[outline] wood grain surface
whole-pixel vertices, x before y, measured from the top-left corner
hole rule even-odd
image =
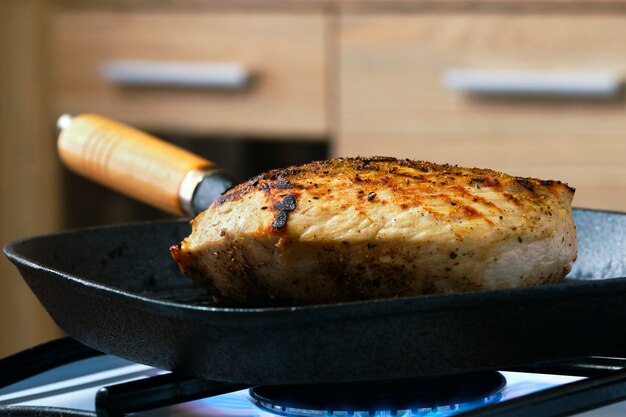
[[[340,118],[336,153],[341,155],[382,154],[498,169],[517,175],[562,180],[577,188],[576,206],[624,210],[626,206],[626,108],[623,96],[608,101],[559,99],[474,98],[445,88],[441,77],[447,69],[520,69],[566,71],[607,71],[626,78],[626,15],[604,15],[470,14],[459,13],[447,15],[428,14],[381,16],[343,16],[341,25],[339,94]]]
[[[264,1],[252,0],[231,0],[226,2],[221,0],[92,0],[87,2],[83,0],[55,0],[60,7],[67,10],[112,10],[173,11],[188,10],[213,11],[226,11],[230,10],[255,12],[272,11],[287,11],[301,13],[322,11],[329,12],[367,13],[412,12],[428,10],[446,11],[455,10],[472,10],[477,11],[496,10],[564,11],[588,12],[592,10],[625,10],[626,0],[268,0]]]
[[[89,11],[85,12],[60,12],[54,16],[52,31],[53,108],[56,113],[94,112],[155,131],[174,130],[185,133],[217,133],[259,135],[278,137],[290,136],[321,137],[327,133],[326,102],[327,98],[326,19],[323,14],[260,13],[256,14],[184,12],[170,13],[157,12]],[[172,62],[237,62],[250,69],[254,77],[252,85],[247,89],[235,92],[194,89],[122,87],[104,80],[101,75],[102,67],[107,61],[124,59]]]
[[[9,241],[31,235],[53,232],[61,228],[61,211],[62,207],[59,178],[60,165],[53,156],[55,151],[54,125],[50,122],[46,106],[46,87],[45,76],[42,70],[47,63],[42,42],[46,30],[47,2],[43,0],[22,1],[18,0],[2,0],[0,4],[0,55],[2,59],[0,66],[0,246],[5,246]],[[7,355],[61,335],[59,331],[13,266],[4,256],[0,254],[0,358]]]
[[[180,187],[188,171],[214,168],[215,164],[190,152],[131,127],[97,115],[85,114],[75,116],[68,127],[61,132],[58,142],[58,152],[65,165],[81,175],[130,197],[181,217],[188,216],[180,203]]]

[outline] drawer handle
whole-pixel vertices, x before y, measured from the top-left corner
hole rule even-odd
[[[134,87],[168,87],[191,88],[202,88],[226,90],[240,90],[245,88],[249,85],[251,78],[249,70],[239,63],[221,62],[169,62],[151,61],[113,60],[103,64],[101,68],[101,76],[107,81],[121,86]]]
[[[601,98],[608,99],[617,97],[621,90],[621,80],[617,75],[606,72],[541,71],[500,70],[478,69],[452,69],[446,71],[443,76],[443,84],[451,90],[474,95],[495,96],[537,96],[585,98]]]

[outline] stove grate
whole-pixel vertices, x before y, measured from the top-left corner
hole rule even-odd
[[[455,404],[448,406],[451,412],[462,411],[455,416],[464,417],[553,417],[579,413],[626,399],[626,358],[589,357],[583,360],[539,365],[523,369],[517,368],[517,372],[547,373],[586,376],[590,378],[502,402],[494,403],[469,411],[464,411]],[[122,417],[129,413],[148,410],[239,390],[250,385],[222,383],[168,373],[144,379],[103,387],[96,394],[96,412],[64,408],[14,405],[0,405],[0,417]],[[39,346],[4,359],[0,360],[0,389],[14,384],[20,379],[25,379],[47,370],[82,359],[103,354],[84,346],[70,338],[66,338]],[[421,408],[391,409],[374,413],[375,417],[392,416],[420,416],[427,412],[432,412],[433,408]],[[286,415],[288,408],[268,402],[259,404],[276,414]],[[320,410],[326,416],[361,416],[354,411]],[[372,411],[367,410],[359,413],[371,417]]]

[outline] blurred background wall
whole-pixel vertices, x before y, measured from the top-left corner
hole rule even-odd
[[[242,179],[268,169],[336,155],[384,155],[493,168],[513,174],[563,180],[578,188],[574,206],[626,211],[626,104],[622,87],[626,69],[626,1],[556,0],[519,1],[477,0],[431,2],[420,0],[238,0],[233,2],[156,0],[73,1],[5,0],[0,3],[0,185],[0,244],[25,236],[84,226],[161,218],[166,215],[75,176],[61,166],[55,152],[55,121],[59,114],[93,112],[127,122],[212,159]],[[61,335],[5,258],[0,261],[0,357]],[[138,61],[148,64],[148,72],[174,62],[190,65],[227,62],[245,69],[248,81],[234,88],[198,86],[182,88],[153,84],[147,86],[112,76],[111,69]]]
[[[62,229],[62,204],[60,190],[60,167],[54,158],[55,146],[51,121],[48,106],[48,85],[45,68],[49,64],[43,41],[47,33],[48,11],[46,0],[9,0],[0,2],[0,242],[3,246],[11,240],[30,235]],[[54,325],[12,266],[3,256],[0,260],[0,356],[31,346],[41,341],[60,336],[60,332]]]

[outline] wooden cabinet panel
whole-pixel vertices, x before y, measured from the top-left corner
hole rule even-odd
[[[2,61],[0,68],[0,247],[11,241],[29,236],[57,231],[62,227],[61,205],[59,189],[60,166],[55,157],[55,146],[53,124],[47,115],[45,78],[41,69],[46,67],[47,62],[41,40],[45,36],[46,18],[49,5],[46,0],[36,0],[30,1],[11,0],[0,2],[0,54]],[[16,268],[4,255],[0,253],[0,358],[63,335],[21,277]]]
[[[542,70],[557,71],[602,71],[623,79],[626,74],[626,15],[454,13],[400,15],[347,15],[342,18],[340,31],[339,132],[335,153],[343,155],[382,154],[504,170],[513,174],[564,180],[577,188],[576,206],[626,210],[626,109],[623,95],[611,100],[593,99],[482,97],[471,96],[445,88],[441,77],[450,69]]]
[[[54,15],[52,29],[52,56],[53,108],[56,113],[96,112],[156,131],[240,133],[259,135],[324,135],[327,130],[326,104],[327,82],[326,41],[326,19],[322,13],[301,14],[260,13],[152,12],[137,13],[97,11],[67,11]],[[250,70],[253,76],[251,86],[238,92],[190,88],[121,87],[103,79],[102,72],[104,64],[116,60],[130,60],[197,63],[202,62],[236,62]]]

